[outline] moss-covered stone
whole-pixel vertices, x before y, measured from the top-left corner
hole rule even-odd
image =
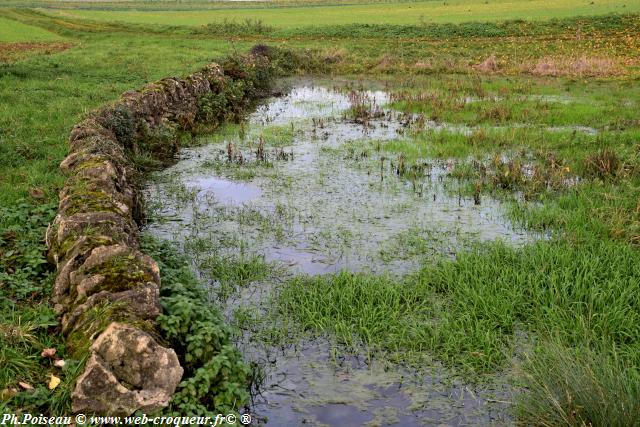
[[[270,65],[265,58],[230,59],[226,78],[220,65],[212,64],[184,79],[169,78],[147,85],[142,90],[125,92],[119,101],[91,114],[72,129],[70,137],[71,152],[59,167],[70,176],[62,191],[58,216],[46,234],[50,258],[59,267],[53,291],[56,309],[63,317],[63,331],[67,336],[67,345],[73,357],[82,358],[89,356],[89,362],[74,392],[74,409],[88,412],[129,414],[135,410],[156,409],[168,403],[182,372],[174,352],[157,345],[158,335],[155,319],[160,313],[159,293],[160,275],[155,261],[138,251],[136,219],[140,211],[136,185],[138,176],[134,167],[136,158],[147,157],[160,161],[171,159],[179,147],[182,135],[194,134],[199,121],[215,122],[236,116],[250,104],[250,98],[259,94],[271,81]],[[145,346],[111,347],[115,343],[123,343],[132,336]],[[147,370],[153,379],[150,383],[141,373],[145,368],[141,361],[153,367]],[[127,387],[142,387],[143,394],[130,393]],[[125,354],[115,358],[117,365],[110,362],[110,353]],[[154,363],[154,358],[175,363]]]
[[[100,273],[105,279],[95,288],[94,292],[105,290],[112,292],[117,292],[124,291],[154,280],[154,279],[147,266],[131,255],[132,256],[125,256],[117,257],[93,269],[95,273]]]

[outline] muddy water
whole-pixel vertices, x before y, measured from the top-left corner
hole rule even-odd
[[[346,92],[305,82],[294,86],[285,96],[267,101],[241,126],[230,127],[206,139],[206,144],[182,151],[180,162],[156,175],[147,189],[150,222],[147,231],[157,236],[171,239],[193,256],[196,269],[201,252],[214,251],[221,257],[254,254],[277,266],[278,276],[243,287],[225,301],[230,319],[240,310],[263,305],[280,279],[297,274],[324,274],[343,270],[402,275],[417,268],[427,258],[452,256],[467,243],[501,239],[517,246],[537,237],[511,225],[499,200],[463,198],[458,182],[448,177],[450,162],[419,158],[420,175],[398,175],[398,158],[378,150],[385,142],[411,139],[409,130],[415,118],[387,108],[388,95],[381,91]],[[253,401],[252,412],[263,423],[275,426],[304,425],[458,425],[511,424],[507,411],[510,389],[502,384],[469,386],[435,362],[425,367],[420,376],[402,367],[354,357],[336,356],[329,338],[306,341],[277,348],[253,339],[247,330],[237,340],[247,359],[260,363],[266,375]],[[366,108],[366,117],[351,114],[353,105]],[[445,124],[430,123],[432,129],[456,129]]]

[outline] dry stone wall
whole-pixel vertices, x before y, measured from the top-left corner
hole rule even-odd
[[[77,356],[89,354],[85,369],[78,379],[72,397],[72,410],[78,412],[126,415],[138,410],[149,412],[166,406],[182,377],[183,369],[174,350],[162,346],[154,320],[162,312],[159,300],[160,272],[157,263],[139,250],[137,218],[140,208],[132,157],[144,149],[140,145],[143,137],[165,128],[183,130],[191,129],[197,118],[199,99],[208,94],[221,92],[225,83],[224,73],[218,65],[212,63],[201,71],[182,79],[168,78],[122,95],[119,101],[92,113],[72,129],[70,137],[70,152],[61,165],[61,170],[69,177],[61,193],[58,213],[46,236],[50,259],[57,267],[53,299],[56,310],[61,316],[62,330],[70,351]],[[163,156],[176,149],[171,147],[164,147]]]

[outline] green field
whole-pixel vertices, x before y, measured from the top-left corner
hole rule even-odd
[[[153,2],[65,3],[64,10],[49,2],[33,3],[43,9],[0,8],[0,224],[0,410],[53,414],[70,413],[70,392],[83,361],[70,359],[61,336],[59,321],[49,303],[54,272],[46,260],[43,234],[54,214],[65,178],[57,168],[68,151],[68,133],[86,112],[118,98],[119,94],[165,76],[185,75],[214,60],[245,53],[257,43],[280,48],[294,73],[331,82],[346,78],[387,91],[397,112],[422,115],[422,120],[471,130],[435,132],[412,123],[405,137],[376,145],[359,142],[331,151],[338,161],[352,161],[357,152],[361,168],[371,167],[375,176],[384,161],[401,162],[415,172],[425,159],[447,165],[447,178],[461,199],[494,198],[507,206],[509,222],[546,238],[520,247],[488,241],[457,248],[454,257],[433,257],[431,236],[412,229],[380,249],[380,257],[421,256],[418,269],[400,278],[373,274],[282,277],[259,256],[222,257],[223,250],[251,247],[253,240],[225,233],[219,241],[196,241],[179,250],[175,243],[145,242],[153,256],[163,261],[163,284],[196,283],[192,269],[209,282],[226,285],[219,306],[241,286],[272,277],[277,291],[259,310],[234,313],[233,325],[255,334],[256,342],[277,343],[320,336],[336,340],[335,355],[355,353],[415,367],[429,356],[473,384],[500,377],[531,391],[515,397],[509,413],[523,425],[614,426],[640,425],[640,271],[640,150],[640,5],[637,1],[453,0],[432,2],[325,4],[231,5],[205,10],[202,2],[162,3],[162,8],[204,8],[200,10],[151,10]],[[273,177],[273,165],[213,163],[211,171],[248,182],[255,176]],[[239,217],[247,224],[260,224],[259,238],[283,232],[277,219],[244,210]],[[240,124],[231,124],[196,142],[214,143],[252,133]],[[294,128],[272,128],[259,137],[285,145],[293,139]],[[61,371],[39,355],[46,347],[56,347],[69,364]],[[398,172],[384,178],[411,187],[417,176]],[[367,105],[354,105],[344,119],[367,119]],[[61,376],[63,384],[51,392],[46,386],[51,373]],[[190,193],[176,185],[173,197],[189,201]],[[28,382],[35,390],[24,389],[17,382]],[[292,182],[275,182],[285,191]],[[189,262],[176,254],[185,251]]]
[[[29,42],[40,42],[59,41],[64,39],[58,35],[38,27],[22,24],[22,23],[0,17],[0,43]]]
[[[103,21],[111,21],[146,24],[181,25],[198,26],[228,20],[258,19],[268,25],[280,28],[294,28],[310,26],[336,25],[357,23],[378,24],[417,24],[423,22],[443,23],[478,22],[512,19],[529,19],[534,20],[615,13],[630,13],[640,11],[640,3],[623,0],[569,0],[560,2],[551,0],[451,0],[446,2],[426,1],[401,3],[292,7],[268,9],[262,8],[186,11],[132,11],[68,10],[56,12],[63,16],[74,16]]]

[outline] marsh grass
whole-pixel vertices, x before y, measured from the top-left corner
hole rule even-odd
[[[355,274],[344,272],[339,274],[313,277],[297,277],[287,282],[278,292],[276,303],[280,314],[296,319],[303,330],[324,333],[333,333],[342,344],[356,353],[364,348],[369,352],[378,350],[395,351],[408,350],[405,345],[410,342],[413,329],[411,325],[418,318],[428,314],[429,306],[425,304],[421,296],[403,283],[390,277]],[[427,313],[421,313],[424,308]]]
[[[224,152],[218,152],[218,156],[208,159],[201,164],[204,169],[213,169],[217,173],[240,180],[250,180],[260,172],[264,173],[266,169],[273,168],[274,162],[290,160],[293,156],[292,151],[285,151],[285,148],[292,146],[298,133],[294,126],[268,126],[262,127],[258,130],[249,128],[246,122],[226,124],[220,127],[220,131],[202,140],[211,143],[224,143],[225,147]]]
[[[637,426],[640,422],[638,415],[640,411],[640,374],[637,367],[621,360],[614,354],[585,347],[569,348],[552,341],[544,343],[534,354],[527,356],[520,368],[521,385],[525,389],[518,399],[517,412],[521,425],[556,426]]]
[[[609,149],[604,149],[596,153],[589,155],[585,160],[585,172],[588,176],[606,180],[614,179],[622,173],[624,172],[625,166],[616,153]]]
[[[429,258],[443,253],[452,252],[456,245],[451,242],[451,236],[444,233],[440,233],[430,230],[424,230],[417,227],[412,227],[407,230],[398,234],[395,238],[386,245],[380,248],[381,259],[386,262],[390,262],[399,259],[407,259],[418,256]]]
[[[605,358],[618,357],[627,366],[638,365],[640,305],[637,295],[638,253],[626,243],[637,241],[637,196],[633,196],[636,182],[633,172],[636,159],[634,128],[590,134],[571,129],[508,127],[515,122],[537,120],[542,126],[593,118],[599,110],[598,124],[617,121],[609,105],[589,109],[580,102],[536,96],[536,89],[526,82],[512,86],[502,86],[497,80],[478,80],[468,83],[454,96],[443,96],[435,92],[403,94],[394,100],[401,109],[404,102],[441,109],[437,116],[457,118],[457,123],[481,124],[469,132],[418,130],[406,138],[368,144],[352,140],[345,152],[346,161],[364,163],[391,152],[398,176],[405,176],[411,164],[432,156],[455,161],[451,176],[473,184],[471,189],[514,200],[512,218],[525,226],[545,232],[550,239],[517,249],[501,243],[472,246],[457,252],[455,259],[429,259],[419,272],[404,279],[344,273],[316,278],[299,277],[285,283],[274,297],[280,324],[315,334],[335,336],[348,351],[365,353],[371,357],[386,357],[418,365],[420,358],[429,353],[476,379],[509,366],[514,357],[533,357],[544,349],[547,336],[554,336],[570,353],[586,347],[598,348]],[[396,254],[422,252],[428,247],[423,236],[412,233],[400,237],[391,250]],[[597,357],[587,353],[566,368],[565,377],[575,376],[577,383]],[[582,379],[587,384],[610,381],[604,369]],[[538,376],[551,369],[557,361],[541,358]],[[603,404],[615,406],[616,392],[600,394]],[[539,396],[531,392],[522,399],[532,406]],[[550,402],[537,408],[552,411]],[[467,102],[459,101],[470,96],[481,97]],[[573,425],[580,425],[583,419],[573,418]],[[500,128],[490,127],[490,123],[506,125]],[[613,364],[610,372],[615,372],[620,365]],[[534,419],[521,416],[525,423]],[[601,419],[593,425],[605,425]]]
[[[350,107],[346,114],[349,118],[358,123],[366,125],[372,120],[384,117],[384,110],[379,106],[374,98],[365,92],[352,90],[348,92],[348,96]]]
[[[513,203],[509,213],[514,220],[532,229],[557,232],[559,236],[574,242],[583,242],[595,239],[612,239],[628,243],[636,247],[640,240],[640,221],[638,217],[637,180],[624,180],[620,182],[586,182],[578,186],[568,188],[556,195],[545,193],[531,203]]]
[[[199,268],[205,278],[213,283],[213,289],[220,301],[224,301],[241,287],[246,286],[253,282],[265,279],[271,275],[275,269],[275,266],[271,265],[265,261],[263,256],[254,254],[226,255],[221,255],[217,254],[205,257],[199,263]]]
[[[294,318],[304,330],[319,333],[332,333],[351,350],[364,348],[368,353],[400,358],[405,361],[418,361],[421,354],[430,353],[469,374],[489,373],[506,366],[515,349],[516,337],[551,334],[570,346],[611,343],[622,359],[638,364],[639,335],[640,305],[636,290],[640,257],[635,251],[624,244],[594,241],[577,247],[561,242],[542,242],[516,249],[499,243],[459,253],[456,260],[443,260],[406,279],[346,273],[309,278],[299,277],[286,282],[276,295],[278,314]]]

